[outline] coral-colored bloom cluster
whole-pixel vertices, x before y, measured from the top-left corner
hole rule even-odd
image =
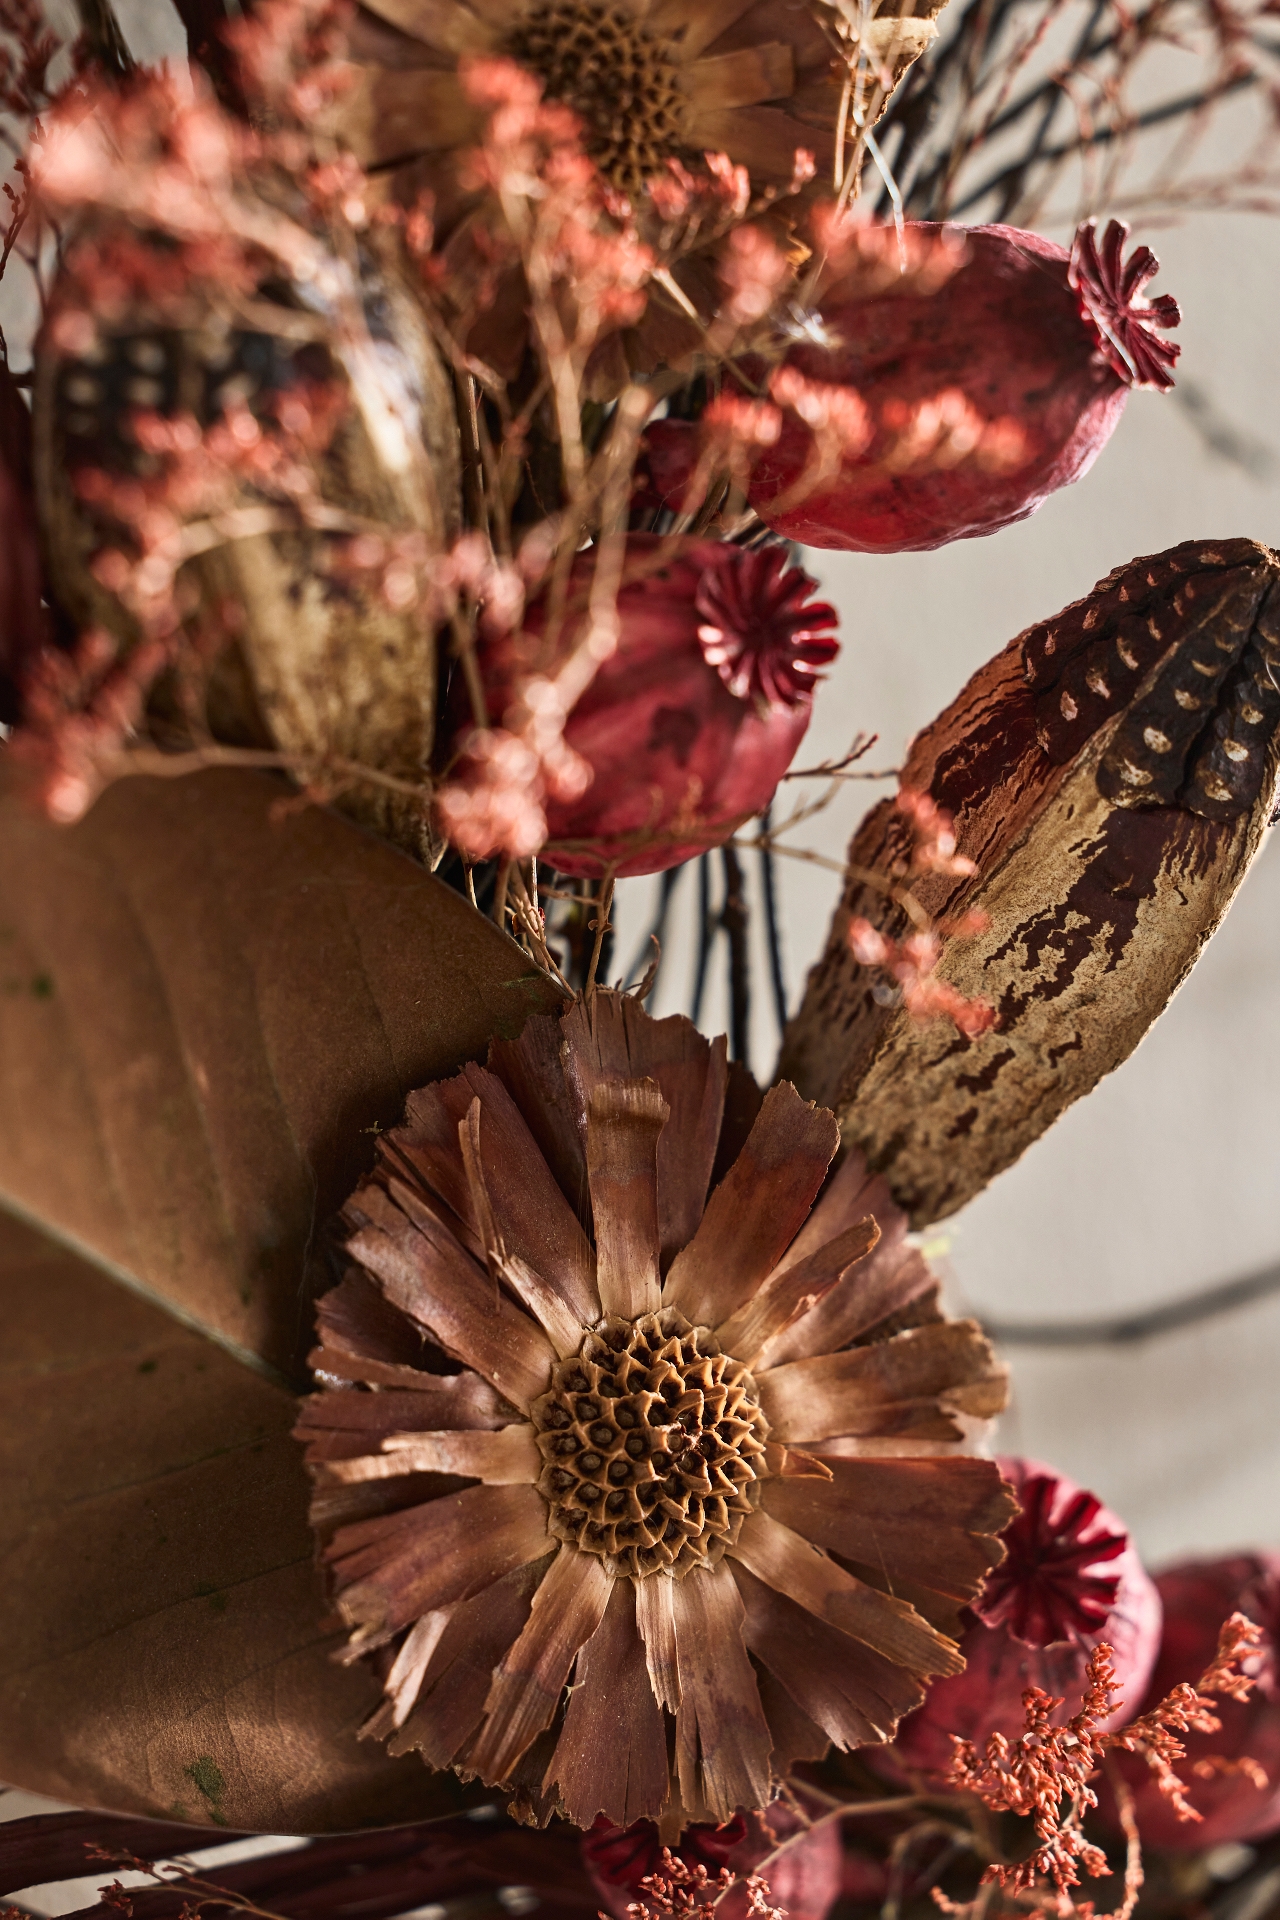
[[[958,852],[952,817],[927,794],[903,788],[894,803],[909,825],[912,845],[907,859],[898,862],[889,876],[864,876],[909,912],[913,929],[901,937],[884,933],[861,914],[851,917],[846,938],[858,963],[885,975],[911,1017],[922,1022],[945,1017],[969,1040],[978,1039],[998,1025],[998,1011],[980,996],[967,996],[936,974],[948,940],[969,938],[986,930],[987,916],[977,909],[931,921],[908,888],[912,876],[933,875],[967,878],[977,874],[975,862]]]
[[[1031,1854],[1016,1863],[995,1862],[984,1871],[983,1884],[997,1884],[1010,1893],[1045,1892],[1044,1906],[1058,1909],[1079,1880],[1079,1868],[1095,1879],[1110,1872],[1104,1852],[1084,1837],[1080,1820],[1099,1803],[1093,1782],[1108,1751],[1125,1751],[1139,1755],[1150,1768],[1160,1791],[1184,1819],[1197,1819],[1174,1767],[1187,1756],[1180,1736],[1190,1730],[1213,1732],[1221,1725],[1214,1711],[1217,1695],[1241,1701],[1255,1684],[1244,1667],[1261,1642],[1261,1628],[1237,1612],[1221,1626],[1216,1656],[1195,1685],[1181,1684],[1150,1710],[1118,1731],[1101,1730],[1117,1705],[1111,1649],[1102,1643],[1090,1657],[1080,1709],[1063,1724],[1054,1721],[1064,1702],[1032,1687],[1024,1693],[1025,1729],[1014,1741],[993,1733],[980,1753],[972,1743],[957,1739],[948,1784],[977,1796],[990,1811],[1015,1813],[1032,1819],[1037,1837]],[[1141,1882],[1129,1886],[1124,1912],[1130,1911]],[[1077,1912],[1092,1916],[1093,1903],[1070,1903]]]

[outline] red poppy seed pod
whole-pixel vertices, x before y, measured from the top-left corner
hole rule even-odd
[[[1076,1710],[1089,1655],[1102,1640],[1111,1646],[1123,1701],[1106,1725],[1118,1726],[1134,1716],[1158,1651],[1161,1622],[1160,1599],[1120,1520],[1096,1498],[1055,1470],[1032,1460],[1004,1457],[998,1460],[1002,1475],[1017,1490],[1021,1511],[1001,1535],[1007,1557],[988,1576],[970,1611],[960,1646],[967,1664],[964,1673],[932,1684],[924,1704],[900,1725],[894,1751],[907,1767],[930,1773],[945,1771],[951,1762],[953,1733],[981,1745],[993,1731],[1014,1737],[1023,1726],[1022,1693],[1030,1685],[1067,1700],[1063,1713]]]
[[[1179,1850],[1199,1850],[1257,1839],[1280,1828],[1280,1674],[1277,1670],[1277,1648],[1280,1644],[1280,1554],[1247,1553],[1211,1560],[1182,1562],[1159,1575],[1155,1582],[1163,1603],[1164,1627],[1159,1652],[1141,1710],[1146,1712],[1182,1682],[1193,1686],[1214,1659],[1220,1626],[1237,1609],[1265,1629],[1263,1652],[1243,1665],[1256,1682],[1247,1700],[1239,1702],[1216,1694],[1213,1713],[1221,1722],[1220,1731],[1179,1734],[1188,1756],[1174,1767],[1200,1820],[1182,1821],[1142,1760],[1124,1753],[1114,1756],[1133,1793],[1139,1830],[1146,1845]],[[1104,1795],[1102,1811],[1116,1818]]]
[[[807,730],[815,680],[838,652],[833,608],[810,600],[816,584],[777,546],[748,551],[718,541],[689,540],[665,547],[653,536],[635,534],[628,542],[624,583],[618,597],[618,643],[568,717],[563,739],[592,769],[591,783],[574,797],[547,796],[547,861],[564,874],[597,876],[612,864],[619,876],[658,872],[722,842],[767,805]],[[517,643],[507,636],[489,644],[480,658],[493,720],[500,720],[517,696],[517,681],[537,657],[546,613],[535,604]],[[584,554],[571,581],[570,600],[582,621],[596,557]],[[571,649],[581,634],[571,620],[563,645]]]
[[[1181,315],[1171,296],[1148,302],[1141,295],[1159,264],[1146,246],[1122,260],[1128,227],[1113,220],[1099,243],[1093,221],[1080,227],[1071,252],[1035,234],[999,224],[962,229],[913,222],[906,235],[913,245],[947,233],[963,235],[966,257],[943,285],[862,296],[857,276],[834,281],[819,303],[825,342],[800,341],[787,352],[784,370],[822,388],[842,387],[861,396],[875,423],[870,437],[847,446],[833,479],[830,462],[806,492],[802,476],[815,460],[816,436],[794,408],[785,411],[780,435],[755,463],[747,498],[774,531],[816,547],[875,552],[922,550],[998,530],[1031,514],[1049,495],[1085,474],[1117,426],[1132,385],[1168,390],[1178,349],[1151,330],[1176,326]],[[649,494],[673,503],[687,485],[697,460],[698,429],[686,422],[659,422],[647,433]]]

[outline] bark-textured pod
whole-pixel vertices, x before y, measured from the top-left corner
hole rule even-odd
[[[924,877],[915,895],[935,916],[979,908],[990,918],[987,932],[947,949],[938,972],[965,994],[986,996],[1000,1013],[996,1030],[968,1041],[945,1022],[918,1025],[902,1007],[884,1004],[848,946],[849,919],[859,915],[884,925],[884,898],[857,879],[848,881],[827,942],[785,1039],[779,1070],[808,1096],[830,1106],[917,1226],[953,1213],[1023,1152],[1067,1107],[1128,1056],[1194,964],[1260,847],[1274,806],[1280,722],[1280,561],[1250,540],[1195,541],[1118,568],[1083,599],[1011,641],[912,744],[902,781],[954,812],[959,850],[978,864],[978,878]],[[904,817],[884,801],[860,825],[849,850],[850,869],[886,869],[907,852]]]
[[[321,503],[333,512],[335,530],[359,523],[422,535],[428,551],[445,543],[459,520],[460,455],[451,384],[410,290],[401,280],[392,246],[368,243],[353,304],[363,308],[363,326],[350,326],[313,288],[278,288],[256,301],[259,331],[193,297],[178,309],[133,308],[121,322],[99,322],[96,341],[82,354],[59,350],[55,325],[38,344],[35,398],[36,484],[50,577],[59,600],[82,623],[103,625],[132,645],[138,626],[90,566],[97,551],[115,543],[116,529],[89,510],[76,487],[76,472],[96,468],[117,481],[148,472],[128,420],[134,408],[211,425],[236,401],[269,426],[272,406],[291,385],[334,387],[347,401],[331,440],[314,461]],[[240,630],[211,673],[208,717],[213,734],[236,743],[272,744],[308,770],[341,760],[413,783],[422,780],[433,742],[435,698],[434,632],[430,610],[421,604],[393,605],[384,597],[378,575],[333,571],[334,534],[297,516],[296,525],[229,538],[188,562],[183,576],[209,608],[229,601],[240,610]],[[416,851],[424,842],[423,808],[387,789],[355,779],[340,795],[344,810]],[[271,498],[243,480],[235,505],[263,505]]]

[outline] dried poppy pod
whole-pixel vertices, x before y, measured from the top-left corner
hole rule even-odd
[[[102,625],[132,647],[142,632],[98,558],[121,541],[111,497],[131,480],[154,484],[165,470],[137,416],[177,423],[175,482],[157,510],[175,523],[204,519],[210,534],[179,574],[179,605],[187,617],[230,612],[232,637],[210,669],[205,719],[216,737],[235,743],[274,746],[320,776],[332,761],[421,782],[433,742],[435,667],[432,612],[411,595],[399,606],[385,595],[380,575],[333,567],[353,527],[367,524],[420,538],[424,555],[444,545],[459,520],[460,455],[451,384],[397,264],[393,241],[374,235],[363,247],[360,285],[348,291],[363,316],[364,338],[314,284],[265,288],[255,298],[253,327],[197,291],[133,305],[122,317],[98,317],[76,278],[77,250],[36,349],[35,430],[37,496],[49,568],[60,601],[80,623]],[[423,844],[422,809],[357,778],[346,783],[338,804],[415,850]],[[274,470],[267,453],[295,395],[305,407],[301,451],[289,446]],[[208,432],[229,422],[246,456],[240,468],[209,450]],[[288,461],[302,465],[313,499],[291,511]],[[199,490],[221,461],[224,488],[212,509]],[[67,307],[92,318],[92,328],[59,326]],[[251,452],[260,431],[264,482],[256,487]],[[305,437],[329,413],[329,425],[308,448]],[[87,224],[77,238],[90,251],[98,235]]]
[[[848,1138],[864,1146],[918,1226],[954,1211],[1037,1138],[1068,1105],[1128,1056],[1194,964],[1262,843],[1274,807],[1280,748],[1280,562],[1265,546],[1243,539],[1193,542],[1120,566],[1082,599],[1010,641],[913,742],[901,778],[953,814],[959,853],[977,864],[977,877],[923,876],[914,890],[935,917],[976,909],[988,915],[988,929],[945,950],[938,975],[963,995],[986,997],[1000,1014],[996,1029],[967,1042],[941,1024],[923,1026],[875,992],[876,980],[851,953],[847,929],[855,916],[894,934],[881,898],[859,880],[849,882],[786,1039],[780,1066],[805,1093],[835,1107]],[[891,801],[869,813],[849,847],[852,869],[884,871],[911,854],[907,827]]]
[[[834,609],[810,598],[817,582],[790,564],[780,545],[746,551],[718,541],[660,541],[648,535],[632,535],[618,601],[619,641],[566,719],[564,742],[591,769],[591,783],[568,799],[547,798],[545,859],[561,873],[599,875],[611,864],[620,876],[662,871],[718,844],[767,806],[807,730],[818,674],[837,654]],[[546,610],[540,602],[529,610],[521,636],[497,639],[482,650],[481,663],[493,722],[501,721],[518,689],[520,674],[538,663]],[[571,612],[564,649],[581,640],[596,555],[580,559],[570,582]],[[453,709],[460,742],[468,730],[460,697]]]
[[[958,1670],[956,1647],[941,1629],[1000,1555],[992,1536],[1011,1510],[994,1463],[956,1456],[965,1416],[984,1420],[1004,1404],[1005,1376],[976,1325],[942,1320],[931,1278],[881,1187],[852,1155],[823,1191],[838,1136],[833,1118],[781,1084],[765,1095],[747,1137],[727,1116],[725,1042],[708,1043],[685,1018],[653,1021],[627,996],[598,992],[558,1020],[541,1016],[456,1078],[419,1089],[346,1211],[353,1271],[319,1306],[318,1393],[301,1416],[315,1480],[313,1511],[353,1659],[374,1660],[386,1697],[364,1731],[405,1752],[515,1790],[518,1804],[542,1820],[558,1808],[580,1826],[661,1817],[665,1832],[767,1805],[792,1759],[887,1739],[930,1675]],[[863,1265],[878,1236],[872,1209],[889,1223],[885,1258]]]
[[[780,436],[754,467],[748,495],[751,506],[775,531],[814,547],[876,552],[921,550],[996,531],[1030,515],[1053,493],[1086,473],[1119,423],[1131,386],[1171,387],[1169,368],[1178,351],[1150,331],[1178,324],[1177,305],[1167,297],[1148,305],[1140,295],[1159,264],[1145,247],[1124,267],[1121,257],[1127,227],[1112,221],[1099,249],[1091,223],[1081,228],[1072,253],[1035,234],[1000,225],[964,229],[914,223],[908,234],[919,242],[948,233],[964,237],[966,260],[938,291],[891,290],[869,299],[837,279],[818,300],[824,344],[802,341],[788,349],[784,365],[805,380],[854,392],[869,408],[875,431],[850,448],[834,480],[827,474],[806,490],[804,473],[816,455],[813,434],[796,413],[786,413]],[[650,481],[659,496],[675,501],[696,464],[696,427],[662,421],[647,434]]]
[[[1134,1795],[1134,1808],[1144,1843],[1157,1847],[1196,1851],[1259,1839],[1275,1833],[1280,1816],[1280,1554],[1250,1553],[1180,1563],[1156,1576],[1164,1611],[1164,1632],[1151,1681],[1139,1710],[1147,1711],[1180,1684],[1193,1686],[1213,1661],[1221,1625],[1236,1610],[1265,1629],[1261,1650],[1244,1665],[1256,1682],[1247,1700],[1217,1699],[1212,1712],[1221,1725],[1216,1731],[1194,1730],[1181,1735],[1188,1759],[1176,1768],[1198,1819],[1180,1820],[1168,1798],[1161,1794],[1149,1768],[1137,1757],[1117,1753],[1116,1761]],[[1102,1811],[1116,1825],[1114,1803],[1104,1787]]]
[[[1001,1456],[996,1462],[1018,1496],[1019,1512],[1001,1537],[1006,1554],[968,1610],[961,1644],[966,1671],[933,1684],[923,1706],[905,1720],[896,1737],[892,1754],[910,1769],[943,1774],[953,1760],[953,1734],[981,1746],[996,1731],[1013,1740],[1023,1726],[1022,1694],[1031,1685],[1070,1702],[1079,1696],[1091,1651],[1104,1640],[1111,1647],[1120,1702],[1105,1726],[1118,1726],[1137,1713],[1160,1645],[1161,1603],[1118,1516],[1064,1475],[1035,1461]]]

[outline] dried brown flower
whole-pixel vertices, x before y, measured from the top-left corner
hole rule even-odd
[[[965,1416],[986,1418],[1003,1404],[1004,1374],[975,1324],[942,1320],[931,1275],[882,1186],[853,1155],[825,1185],[839,1137],[832,1116],[781,1084],[765,1095],[747,1135],[736,1101],[726,1110],[726,1052],[682,1018],[653,1022],[631,998],[599,991],[558,1020],[540,1016],[478,1066],[410,1095],[405,1125],[380,1140],[378,1166],[347,1207],[354,1270],[320,1305],[319,1392],[301,1418],[316,1482],[313,1512],[350,1642],[343,1658],[373,1657],[386,1695],[365,1731],[438,1766],[512,1786],[531,1815],[561,1810],[580,1825],[662,1816],[664,1832],[764,1805],[794,1758],[885,1740],[933,1675],[957,1670],[955,1643],[940,1629],[1000,1555],[994,1535],[1011,1510],[994,1464],[958,1457]]]
[[[849,25],[844,9],[823,3],[814,9],[779,7],[770,0],[726,7],[721,0],[483,0],[470,6],[462,0],[380,0],[358,9],[350,41],[358,79],[338,109],[338,124],[366,166],[393,169],[411,191],[427,185],[457,206],[455,156],[479,138],[479,115],[458,85],[458,61],[469,57],[504,54],[532,70],[548,97],[580,115],[586,149],[613,186],[634,195],[673,162],[698,164],[705,153],[725,153],[756,180],[781,184],[792,179],[796,148],[815,150],[821,173],[830,177],[840,117],[850,118],[845,73],[855,74],[857,119],[867,127],[878,117],[894,84],[934,36],[935,4],[872,7],[860,29]]]

